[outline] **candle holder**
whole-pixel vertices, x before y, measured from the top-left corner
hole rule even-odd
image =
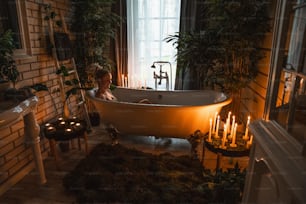
[[[251,144],[247,146],[247,142],[249,141],[246,141],[242,138],[244,134],[240,132],[237,132],[236,137],[235,145],[232,145],[232,140],[228,139],[228,141],[227,142],[223,141],[222,142],[223,138],[211,138],[212,142],[208,142],[208,134],[205,134],[204,139],[204,145],[211,151],[215,153],[220,153],[225,156],[235,157],[248,156],[250,151]],[[220,131],[220,133],[222,132],[223,134],[223,131]]]

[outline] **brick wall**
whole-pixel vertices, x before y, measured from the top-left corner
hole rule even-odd
[[[55,12],[59,14],[61,12],[64,16],[65,21],[69,22],[69,18],[71,10],[71,4],[69,0],[54,0],[50,1],[44,0],[26,0],[25,2],[28,25],[32,55],[22,59],[16,59],[17,66],[20,73],[20,77],[16,87],[18,88],[32,85],[38,83],[42,83],[46,85],[51,93],[59,87],[58,77],[56,74],[56,68],[54,58],[48,54],[46,40],[48,32],[47,22],[43,19],[46,14],[42,5],[37,2],[51,4]],[[24,175],[34,167],[34,164],[32,152],[30,144],[27,143],[27,139],[24,134],[24,125],[22,119],[8,128],[0,130],[0,194],[11,185],[19,181],[22,177]],[[62,113],[62,104],[59,92],[50,94],[46,91],[42,91],[34,93],[39,99],[35,114],[37,120],[40,125],[52,118],[54,118]],[[41,149],[44,159],[48,154],[49,148],[48,141],[41,137]],[[72,104],[76,101],[72,100]]]

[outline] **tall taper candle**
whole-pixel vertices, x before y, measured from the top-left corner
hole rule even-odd
[[[232,147],[237,147],[236,140],[237,125],[237,123],[235,123],[234,128],[234,132],[232,138],[232,143],[229,145]]]
[[[216,123],[218,112],[216,112],[214,116],[213,125],[212,133],[215,133]]]
[[[218,133],[220,120],[220,116],[218,114],[217,119],[217,121],[215,134],[215,138],[219,138]]]
[[[250,120],[250,116],[248,116],[248,118],[246,126],[245,135],[243,137],[244,140],[248,140],[249,139],[248,135],[248,131]]]
[[[211,138],[212,130],[212,120],[210,117],[210,122],[209,131],[208,142],[212,142]]]

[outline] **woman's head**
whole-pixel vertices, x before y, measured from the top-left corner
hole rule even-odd
[[[111,72],[105,69],[98,69],[95,74],[95,79],[98,84],[99,88],[100,89],[104,90],[104,91],[110,88],[110,86],[112,82],[112,76]]]

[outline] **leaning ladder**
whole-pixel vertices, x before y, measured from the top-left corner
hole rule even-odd
[[[55,63],[56,69],[59,70],[63,64],[62,63],[58,58],[56,49],[55,45],[54,30],[53,23],[51,19],[48,20],[49,39],[52,46],[52,55],[54,59]],[[68,107],[65,91],[66,90],[65,79],[66,76],[64,74],[60,74],[59,76],[58,74],[60,88],[61,92],[61,98],[64,105],[63,115],[64,114],[67,118],[70,114]],[[81,98],[81,102],[77,104],[82,107],[84,115],[84,117],[87,123],[87,129],[90,130],[92,128],[87,107],[85,97],[84,90],[80,89]],[[70,64],[72,65],[72,69],[69,69],[68,74],[68,76],[73,76],[78,82],[78,88],[81,88],[81,85],[74,58],[72,55],[70,59]],[[67,27],[64,20],[63,16],[60,12],[60,20],[61,18],[63,32],[67,34],[68,32]],[[48,16],[50,16],[51,15],[47,9],[44,10],[46,11]],[[67,112],[68,109],[68,114]]]

